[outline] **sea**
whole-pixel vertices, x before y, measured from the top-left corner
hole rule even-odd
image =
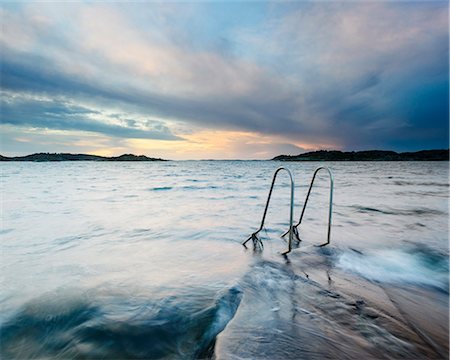
[[[1,162],[0,355],[2,359],[405,359],[448,358],[449,234],[449,162],[301,162],[245,161],[81,162]],[[288,244],[281,234],[289,229],[290,180],[285,170],[278,173],[263,229],[258,234],[260,242],[241,245],[260,225],[274,171],[281,166],[288,168],[294,177],[294,222],[298,222],[314,170],[321,166],[329,167],[334,177],[333,206],[330,245],[319,247],[327,240],[330,181],[327,171],[318,172],[301,224],[298,228],[300,241],[295,241],[292,252],[283,257]]]

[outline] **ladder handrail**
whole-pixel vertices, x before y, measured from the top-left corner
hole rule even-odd
[[[294,196],[294,179],[290,170],[284,167],[279,167],[274,173],[270,189],[266,203],[263,215],[259,229],[255,232],[245,241],[241,244],[245,247],[248,241],[253,240],[254,244],[258,241],[261,241],[257,238],[257,234],[263,229],[265,220],[267,214],[268,208],[277,176],[281,170],[285,170],[288,174],[290,178],[291,185],[290,208],[290,218],[289,229],[285,234],[289,233],[289,237],[288,250],[282,253],[284,255],[290,252],[292,247],[293,233],[293,218]]]
[[[328,167],[322,166],[317,168],[314,172],[308,191],[303,207],[298,223],[294,226],[295,230],[301,224],[309,198],[317,173],[321,170],[325,170],[328,172],[330,180],[330,186],[329,205],[328,228],[327,239],[326,243],[319,245],[324,246],[330,243],[331,230],[332,216],[333,194],[334,180],[333,175],[331,171]],[[289,230],[288,230],[281,236],[285,236]]]

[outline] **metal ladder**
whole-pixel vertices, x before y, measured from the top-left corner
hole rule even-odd
[[[265,220],[277,175],[281,170],[285,170],[289,174],[291,185],[290,208],[290,216],[289,229],[280,236],[283,237],[289,233],[288,249],[281,254],[284,255],[292,251],[292,244],[295,235],[297,241],[301,241],[298,232],[298,227],[302,222],[305,211],[309,198],[317,173],[321,170],[325,170],[328,172],[330,181],[329,206],[328,223],[327,242],[318,246],[327,246],[330,242],[331,230],[332,214],[333,192],[334,181],[332,171],[327,167],[322,167],[317,168],[314,172],[308,191],[298,223],[293,225],[294,192],[294,182],[292,174],[289,169],[282,167],[278,168],[274,173],[270,189],[266,203],[261,223],[260,228],[241,244],[245,247],[248,242],[252,240],[255,249],[262,249],[263,245],[261,239],[258,238],[257,234],[263,229]]]

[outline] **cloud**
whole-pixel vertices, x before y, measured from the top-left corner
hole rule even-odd
[[[248,11],[228,13],[214,3],[182,4],[153,3],[149,6],[113,4],[42,4],[2,5],[1,62],[2,89],[22,98],[22,102],[9,102],[2,110],[2,122],[16,125],[96,132],[124,138],[177,139],[177,131],[239,131],[280,138],[278,144],[331,144],[341,148],[378,148],[409,149],[448,146],[448,4],[439,2],[427,3],[335,3],[300,3],[257,3]],[[45,97],[49,101],[24,100],[27,94]],[[241,147],[240,152],[251,151],[249,147]]]
[[[2,116],[2,123],[18,126],[32,127],[63,130],[71,130],[95,132],[116,137],[156,139],[163,140],[179,140],[180,138],[172,134],[169,129],[157,121],[146,120],[142,121],[130,119],[124,119],[119,115],[115,114],[110,116],[106,113],[77,104],[60,97],[27,96],[22,93],[12,93],[2,92],[1,102]]]
[[[111,102],[118,103],[126,110],[138,107],[140,112],[146,113],[150,116],[164,117],[168,119],[183,120],[187,122],[220,129],[241,129],[265,132],[271,132],[275,134],[286,133],[286,130],[291,131],[301,130],[302,124],[293,120],[291,116],[297,102],[294,95],[290,94],[274,96],[274,99],[267,99],[267,93],[259,97],[256,93],[245,96],[231,96],[226,92],[221,96],[210,96],[206,98],[192,97],[183,97],[155,92],[151,90],[141,90],[129,85],[109,87],[104,83],[90,84],[73,77],[48,71],[5,62],[1,70],[4,87],[18,92],[23,91],[30,91],[57,96],[56,94],[62,94],[73,99],[79,99],[83,100],[96,98],[97,102],[105,105]],[[274,127],[272,122],[279,121],[282,126]],[[270,86],[261,85],[260,92]]]
[[[298,9],[282,14],[268,22],[263,32],[252,29],[243,33],[243,43],[250,44],[248,52],[260,58],[269,50],[273,66],[290,70],[294,81],[301,85],[302,102],[298,109],[297,118],[308,118],[315,125],[306,132],[312,135],[316,132],[327,134],[334,133],[344,147],[353,147],[357,138],[362,139],[358,146],[363,146],[364,142],[374,137],[386,141],[365,143],[370,146],[381,146],[397,137],[413,138],[412,129],[441,128],[441,134],[428,132],[429,140],[434,139],[435,143],[446,146],[448,141],[448,5],[441,3],[335,3],[301,3]],[[384,123],[389,132],[373,134],[373,124]],[[435,99],[416,96],[425,90],[438,89],[434,91]],[[411,108],[420,109],[420,118],[410,113]],[[430,108],[436,109],[430,114]]]

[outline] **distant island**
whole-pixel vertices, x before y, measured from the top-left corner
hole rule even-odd
[[[356,151],[348,152],[323,150],[305,153],[293,156],[289,155],[280,155],[273,158],[272,160],[285,161],[449,161],[449,149],[441,149],[437,150],[425,150],[414,152],[405,152],[399,153],[392,151],[375,150],[367,151]]]
[[[0,161],[22,161],[45,162],[50,162],[73,161],[168,161],[163,159],[157,158],[151,158],[143,155],[125,154],[115,157],[108,157],[95,155],[83,154],[57,153],[38,153],[30,155],[15,157],[7,157],[0,155]]]

